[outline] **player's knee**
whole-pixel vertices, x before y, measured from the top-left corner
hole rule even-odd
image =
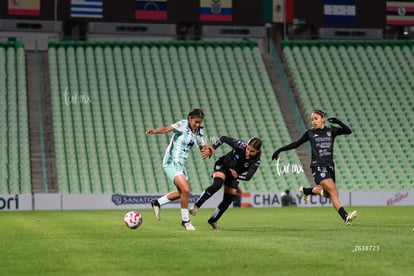
[[[211,185],[206,189],[208,193],[213,194],[217,192],[222,186],[224,184],[224,180],[219,177],[215,177],[213,181],[213,184]]]

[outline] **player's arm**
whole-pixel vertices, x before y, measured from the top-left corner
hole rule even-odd
[[[272,156],[272,160],[276,160],[281,152],[286,151],[297,148],[298,147],[304,143],[309,140],[308,133],[308,131],[306,131],[300,139],[289,144],[278,149],[274,152]]]
[[[242,174],[238,176],[238,178],[239,180],[248,181],[251,179],[256,172],[260,164],[260,160],[257,160],[255,163],[251,164],[246,174]]]
[[[346,134],[351,134],[352,132],[352,130],[344,123],[340,120],[334,117],[330,118],[327,120],[331,123],[337,124],[341,127],[338,130],[337,135]]]
[[[224,143],[228,144],[229,145],[234,149],[238,147],[241,141],[227,136],[222,136],[213,144],[213,148],[216,149],[222,145]]]
[[[163,134],[173,131],[174,129],[172,125],[167,126],[154,129],[150,129],[146,130],[146,134]]]
[[[203,160],[204,159],[208,157],[209,159],[214,154],[215,150],[213,146],[209,145],[202,145],[204,146],[199,146],[201,152],[201,156]]]
[[[215,149],[214,147],[210,145],[206,145],[205,142],[203,130],[202,126],[198,131],[197,136],[197,143],[199,147],[201,153],[201,157],[202,159],[211,158],[215,151]]]

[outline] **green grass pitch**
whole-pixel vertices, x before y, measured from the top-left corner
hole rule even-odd
[[[414,207],[356,207],[359,214],[352,227],[346,227],[332,207],[302,208],[271,208],[229,209],[220,220],[221,230],[213,230],[206,221],[213,209],[203,209],[191,220],[198,231],[188,232],[181,227],[179,209],[162,209],[160,221],[156,221],[150,209],[140,210],[143,216],[143,224],[138,230],[130,230],[123,225],[123,217],[127,210],[85,211],[34,211],[0,212],[0,236],[1,242],[0,265],[1,275],[208,275],[400,275],[413,275],[414,267]]]

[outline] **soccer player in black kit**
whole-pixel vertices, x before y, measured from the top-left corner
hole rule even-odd
[[[302,192],[304,200],[307,201],[309,195],[315,194],[319,194],[324,197],[331,198],[333,206],[347,225],[352,225],[352,221],[357,217],[357,211],[352,211],[351,213],[347,213],[343,207],[339,199],[339,193],[335,181],[335,173],[333,157],[334,141],[335,137],[339,135],[349,134],[353,133],[350,128],[337,118],[330,118],[327,120],[331,123],[339,125],[340,127],[325,125],[325,121],[326,113],[320,110],[314,110],[311,116],[312,120],[313,128],[307,129],[306,131],[300,139],[290,144],[277,149],[272,155],[272,159],[277,160],[279,155],[281,152],[297,148],[302,144],[309,141],[311,145],[312,158],[310,167],[317,186],[310,188],[301,187],[300,190]]]
[[[213,181],[212,185],[205,189],[196,202],[190,209],[190,214],[195,215],[204,202],[210,198],[215,193],[224,185],[225,187],[222,201],[207,222],[215,229],[219,229],[219,225],[217,222],[219,219],[232,203],[237,195],[237,191],[239,180],[249,181],[256,172],[260,164],[260,160],[262,141],[257,137],[252,138],[247,142],[225,136],[223,136],[214,143],[213,148],[216,149],[224,143],[229,145],[234,149],[221,157],[214,163]]]

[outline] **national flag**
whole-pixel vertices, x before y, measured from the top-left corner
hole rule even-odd
[[[387,1],[386,4],[386,24],[388,25],[392,25],[413,26],[414,24],[414,1],[403,1],[399,0],[401,1]]]
[[[355,0],[324,0],[324,23],[330,25],[354,24],[356,20],[356,9]]]
[[[102,18],[103,16],[103,0],[71,0],[71,17],[85,17]]]
[[[232,0],[200,0],[200,21],[226,22],[231,22],[232,20]]]
[[[286,15],[285,19],[286,23],[290,23],[292,24],[294,20],[294,0],[285,0],[286,10]]]
[[[264,2],[263,9],[263,13],[265,22],[285,23],[289,23],[292,24],[294,19],[294,0],[265,0]]]
[[[135,18],[137,19],[150,20],[167,20],[167,0],[136,0]]]
[[[8,15],[27,16],[40,16],[40,0],[8,0]]]

